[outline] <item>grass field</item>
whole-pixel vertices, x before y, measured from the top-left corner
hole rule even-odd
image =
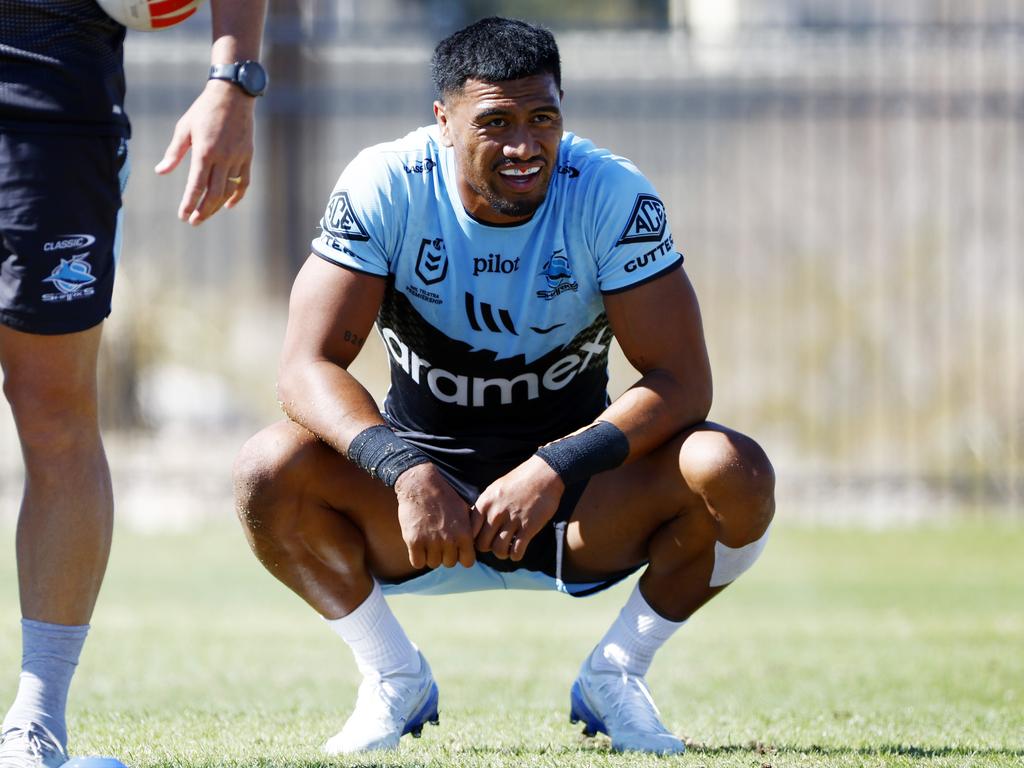
[[[871,532],[778,527],[759,565],[684,627],[657,658],[649,681],[669,726],[692,743],[686,756],[665,759],[611,754],[606,739],[584,739],[567,720],[568,690],[578,665],[628,593],[626,585],[585,602],[539,593],[494,593],[442,598],[400,598],[391,602],[410,634],[430,659],[441,689],[441,724],[387,756],[324,760],[318,746],[343,723],[358,681],[349,653],[310,610],[262,571],[228,522],[188,535],[143,537],[120,531],[93,629],[72,692],[70,720],[73,753],[115,755],[131,766],[421,766],[744,766],[1021,766],[1024,758],[1024,528],[978,522],[952,528]],[[0,560],[0,695],[5,703],[13,695],[20,647],[13,557]],[[13,531],[3,530],[7,552],[13,551]]]

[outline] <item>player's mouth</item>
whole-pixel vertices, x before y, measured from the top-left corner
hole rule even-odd
[[[497,172],[506,186],[520,192],[530,191],[536,187],[542,176],[542,164],[519,164],[515,165],[508,165],[499,167]]]

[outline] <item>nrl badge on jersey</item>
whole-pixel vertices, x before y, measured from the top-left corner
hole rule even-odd
[[[448,269],[448,259],[446,249],[442,238],[422,239],[416,263],[415,273],[426,286],[438,283],[445,279]]]

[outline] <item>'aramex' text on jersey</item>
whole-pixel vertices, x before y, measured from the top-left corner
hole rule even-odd
[[[496,391],[502,405],[512,404],[514,395],[531,401],[540,397],[540,388],[554,392],[565,387],[579,374],[586,370],[594,355],[602,355],[608,346],[600,343],[608,328],[601,328],[594,340],[583,344],[579,350],[586,355],[569,354],[557,360],[542,372],[527,371],[514,378],[484,378],[455,373],[435,367],[412,350],[389,328],[381,328],[381,335],[393,361],[419,385],[425,383],[432,395],[442,402],[462,406],[484,407],[488,390]]]

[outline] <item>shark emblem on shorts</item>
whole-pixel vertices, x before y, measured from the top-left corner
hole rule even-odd
[[[51,272],[50,276],[43,279],[44,282],[51,282],[62,294],[70,294],[78,292],[83,288],[95,282],[97,278],[91,274],[91,266],[85,259],[88,254],[83,254],[67,259],[61,259],[59,265]]]

